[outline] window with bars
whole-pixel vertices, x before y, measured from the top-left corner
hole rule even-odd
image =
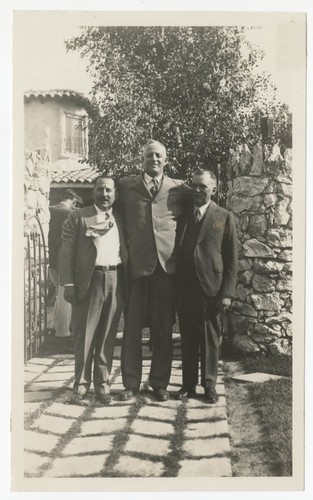
[[[85,155],[87,151],[87,129],[86,118],[78,116],[66,114],[65,117],[65,134],[63,148],[64,153],[76,154],[81,155]]]

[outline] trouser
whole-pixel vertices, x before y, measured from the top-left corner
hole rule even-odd
[[[218,369],[221,329],[221,313],[217,308],[219,300],[215,297],[206,297],[199,288],[184,285],[179,292],[180,296],[178,312],[181,337],[183,380],[183,386],[190,389],[198,384],[198,377],[199,349],[200,351],[201,379],[201,385],[206,388],[214,388],[216,384]]]
[[[175,320],[174,297],[174,276],[166,273],[159,264],[151,276],[133,280],[131,284],[127,315],[125,319],[125,326],[122,350],[122,374],[124,386],[138,389],[141,383],[142,371],[142,331],[147,324],[150,328],[150,335],[153,340],[153,347],[149,381],[152,388],[166,388],[170,379],[172,356],[172,327]]]
[[[96,392],[100,392],[108,381],[112,366],[116,336],[123,305],[123,271],[121,267],[116,270],[107,271],[95,270],[92,277],[91,283],[85,296],[82,300],[73,305],[72,326],[74,337],[75,373],[74,391],[84,394],[89,390],[91,382],[92,361],[94,362],[93,369],[93,381]]]
[[[49,273],[51,280],[56,288],[56,299],[54,307],[53,316],[53,324],[52,328],[55,329],[55,337],[66,337],[71,335],[70,328],[71,317],[72,311],[72,305],[65,301],[64,296],[64,287],[60,285],[60,279],[58,270],[50,267],[49,269]]]

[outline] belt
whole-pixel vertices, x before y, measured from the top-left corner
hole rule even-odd
[[[121,264],[117,265],[113,265],[103,266],[95,266],[94,270],[97,271],[107,271],[116,270],[120,268],[121,266]]]

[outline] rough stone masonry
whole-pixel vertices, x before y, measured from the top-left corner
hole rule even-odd
[[[24,211],[25,223],[24,227],[25,235],[38,230],[36,222],[32,216],[36,216],[40,219],[46,242],[48,236],[50,215],[49,206],[50,180],[50,172],[49,167],[50,161],[49,156],[49,152],[44,149],[25,153],[24,187]]]
[[[286,150],[283,158],[280,154],[264,159],[262,144],[257,144],[251,154],[247,148],[231,152],[227,166],[228,186],[226,198],[227,208],[235,214],[238,225],[239,251],[239,271],[235,298],[230,315],[230,327],[235,346],[245,352],[273,351],[291,354],[292,334],[292,168],[292,154],[290,149]]]

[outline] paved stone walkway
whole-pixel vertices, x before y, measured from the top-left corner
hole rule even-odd
[[[203,388],[197,387],[198,397],[184,402],[173,399],[163,403],[156,402],[148,383],[148,378],[151,354],[147,346],[143,346],[143,389],[136,398],[128,402],[119,402],[118,393],[123,389],[120,368],[120,347],[116,346],[111,381],[113,400],[110,406],[104,407],[95,402],[93,390],[83,407],[69,404],[73,379],[74,360],[72,354],[54,355],[31,359],[25,367],[25,392],[24,473],[25,477],[220,477],[231,476],[230,450],[222,367],[220,363],[217,390],[220,397],[217,405],[207,405],[202,401]],[[180,351],[177,346],[174,350],[174,358],[171,378],[168,390],[174,394],[181,385],[181,370]]]

